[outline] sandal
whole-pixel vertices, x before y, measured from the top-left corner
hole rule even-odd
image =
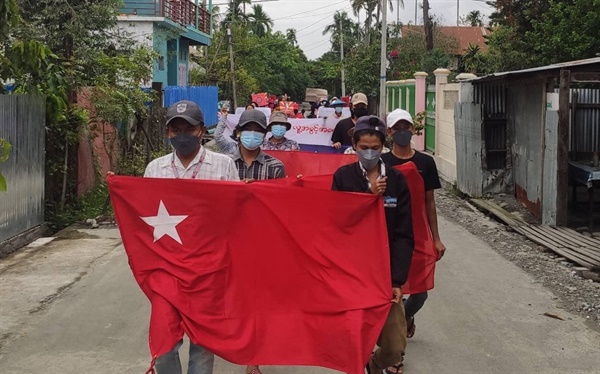
[[[416,330],[416,326],[414,320],[414,316],[407,320],[407,338],[412,338],[414,335]]]
[[[255,367],[249,366],[248,366],[246,370],[246,373],[249,374],[262,374],[258,366],[253,366]],[[252,369],[248,370],[248,369],[252,367]]]
[[[402,362],[398,364],[397,365],[386,368],[384,371],[385,374],[402,374],[403,372],[403,364]]]

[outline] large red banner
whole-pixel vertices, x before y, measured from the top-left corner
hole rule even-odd
[[[134,277],[152,304],[150,328],[150,350],[153,357],[167,353],[185,333],[193,341],[229,361],[239,364],[286,365],[318,365],[353,374],[362,373],[390,308],[391,286],[385,219],[379,198],[366,194],[354,194],[274,184],[139,178],[111,176],[108,181],[115,214]]]
[[[438,259],[426,212],[424,182],[414,163],[410,162],[396,167],[405,176],[411,195],[411,205],[415,246],[407,283],[402,288],[403,294],[414,294],[424,292],[434,288],[435,265]],[[322,190],[331,190],[333,174],[339,167],[357,161],[356,155],[329,154],[321,154],[302,152],[268,151],[268,153],[280,159],[285,165],[289,178],[282,180],[265,181],[265,182],[291,185]],[[298,175],[303,175],[299,179]]]

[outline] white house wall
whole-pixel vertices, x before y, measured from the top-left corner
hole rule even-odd
[[[460,100],[461,90],[461,85],[458,83],[449,83],[447,84],[441,84],[436,95],[436,109],[437,113],[436,118],[436,134],[435,157],[437,166],[442,178],[449,183],[455,183],[457,177],[456,154],[455,126],[454,119],[454,104]]]

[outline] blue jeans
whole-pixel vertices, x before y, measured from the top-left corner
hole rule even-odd
[[[187,374],[212,374],[214,362],[214,355],[210,352],[201,347],[190,342],[188,370]],[[158,374],[182,374],[182,369],[178,351],[183,343],[183,340],[180,340],[171,351],[161,356],[157,357],[155,364],[155,368]]]

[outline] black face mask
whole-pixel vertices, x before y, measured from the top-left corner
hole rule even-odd
[[[366,108],[362,108],[358,107],[353,109],[352,112],[353,117],[358,118],[368,115],[368,109]]]
[[[175,149],[177,151],[182,155],[188,155],[192,153],[197,150],[200,142],[199,138],[190,134],[184,133],[179,134],[169,140]]]

